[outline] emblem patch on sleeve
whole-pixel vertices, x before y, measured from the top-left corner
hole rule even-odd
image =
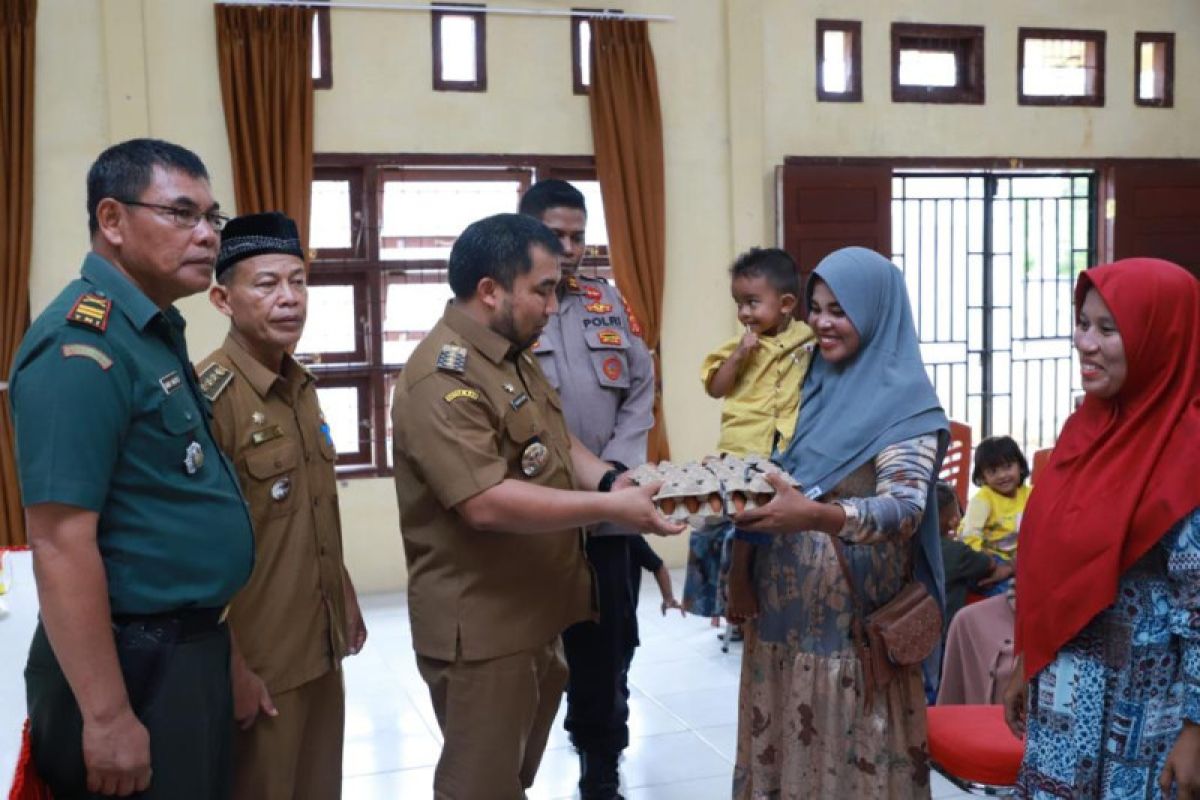
[[[620,361],[616,356],[607,358],[603,363],[602,368],[605,376],[610,380],[618,380],[622,374],[622,366]]]
[[[104,332],[107,327],[108,318],[111,310],[111,300],[94,293],[86,293],[77,300],[67,315],[67,322],[83,327]]]
[[[218,363],[212,363],[199,374],[198,379],[201,392],[210,402],[215,402],[218,397],[233,379],[232,371]]]
[[[112,358],[102,351],[95,347],[90,345],[75,343],[70,344],[63,344],[61,347],[61,352],[64,358],[79,357],[89,358],[98,364],[102,370],[106,371],[112,366],[113,362]]]
[[[450,391],[444,397],[445,402],[452,402],[457,399],[478,400],[480,396],[478,392],[472,389],[461,388]]]
[[[436,365],[439,370],[460,374],[464,373],[468,353],[466,348],[460,345],[452,344],[445,344],[441,349],[437,358]]]

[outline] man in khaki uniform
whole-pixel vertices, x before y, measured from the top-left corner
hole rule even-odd
[[[565,627],[594,615],[592,586],[580,526],[608,519],[641,530],[673,535],[683,530],[658,514],[650,500],[657,487],[631,488],[568,433],[557,396],[528,349],[557,308],[560,244],[542,223],[527,217],[503,213],[471,224],[456,241],[449,262],[449,282],[456,296],[437,325],[415,350],[397,383],[393,407],[395,476],[409,576],[409,607],[418,667],[428,686],[445,742],[433,784],[435,797],[457,800],[517,800],[532,783],[568,676],[559,635]],[[594,491],[603,482],[612,493]]]
[[[254,522],[256,562],[250,580],[232,602],[229,618],[234,644],[232,672],[235,717],[240,729],[235,740],[235,797],[258,800],[340,797],[345,698],[340,659],[361,649],[366,635],[354,590],[344,567],[334,465],[336,453],[318,401],[313,376],[290,355],[303,330],[306,313],[305,267],[295,224],[283,214],[269,213],[237,217],[226,227],[216,268],[217,283],[210,291],[211,302],[232,321],[225,343],[199,365],[200,386],[213,405],[215,439],[234,464]]]

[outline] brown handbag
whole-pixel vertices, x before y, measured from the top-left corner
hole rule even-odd
[[[851,633],[864,670],[866,681],[864,704],[869,708],[873,701],[873,690],[886,688],[901,667],[919,664],[933,652],[942,634],[942,614],[940,608],[923,583],[914,579],[910,560],[906,583],[894,597],[869,615],[864,615],[862,598],[854,584],[842,542],[835,534],[830,539],[843,574],[851,592],[853,611]]]

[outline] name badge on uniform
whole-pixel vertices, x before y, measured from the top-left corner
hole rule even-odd
[[[174,370],[159,378],[160,385],[165,394],[170,395],[181,386],[182,380],[178,371]]]
[[[509,402],[513,410],[518,410],[530,400],[526,393],[522,393]]]
[[[201,469],[204,463],[204,454],[200,442],[193,441],[186,447],[184,463],[185,470],[188,475],[194,475]]]
[[[279,425],[273,425],[251,433],[251,441],[252,445],[257,446],[283,436],[283,431]]]
[[[524,475],[528,477],[535,477],[543,471],[549,459],[549,449],[536,438],[524,447],[521,458],[521,468]]]

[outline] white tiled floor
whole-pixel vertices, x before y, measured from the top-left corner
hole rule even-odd
[[[631,667],[631,743],[620,768],[627,800],[715,800],[729,797],[736,736],[736,711],[740,645],[723,655],[716,632],[703,617],[659,616],[656,587],[647,579],[639,615],[642,643]],[[388,800],[429,797],[441,740],[427,693],[415,667],[404,595],[374,595],[363,600],[370,638],[362,654],[346,661],[347,723],[344,765],[344,797],[348,800]],[[577,797],[578,761],[561,726],[562,708],[529,800]],[[933,800],[969,797],[935,774],[932,787]],[[682,591],[682,574],[673,574],[677,591]]]

